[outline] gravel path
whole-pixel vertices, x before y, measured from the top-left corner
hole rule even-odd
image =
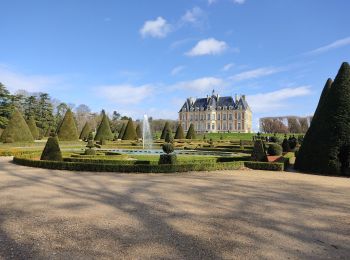
[[[327,177],[281,172],[255,171],[249,170],[178,174],[126,174],[74,172],[29,168],[12,164],[9,157],[2,157],[0,161],[0,259],[163,259],[340,259],[350,259],[350,178]]]

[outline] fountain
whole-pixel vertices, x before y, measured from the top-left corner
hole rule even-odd
[[[142,128],[142,135],[143,145],[143,149],[146,149],[151,150],[152,148],[152,146],[153,140],[149,123],[148,118],[149,117],[145,114],[143,119]]]

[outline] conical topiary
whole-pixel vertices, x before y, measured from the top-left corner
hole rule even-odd
[[[165,137],[165,142],[169,143],[173,143],[174,141],[174,139],[171,132],[169,131],[168,131]]]
[[[138,138],[142,138],[142,130],[140,125],[139,123],[136,127],[136,133]]]
[[[166,135],[168,131],[171,132],[172,132],[170,128],[169,122],[166,122],[163,128],[160,139],[165,139]]]
[[[62,141],[76,141],[80,138],[78,138],[78,133],[73,114],[71,110],[69,109],[68,109],[57,131],[58,138]]]
[[[54,133],[52,133],[50,137],[48,139],[44,149],[41,156],[40,160],[58,161],[62,161],[63,160],[61,151],[59,145],[58,139],[56,134]]]
[[[100,124],[98,128],[94,139],[99,141],[104,140],[113,140],[113,134],[110,127],[109,120],[109,119],[104,110],[102,110],[102,119]]]
[[[129,118],[128,122],[125,129],[125,132],[122,139],[125,140],[133,140],[137,139],[137,136],[136,131],[134,127],[133,122],[131,118]]]
[[[186,135],[186,139],[194,139],[196,138],[196,134],[194,129],[194,125],[191,123],[187,133]]]
[[[89,122],[86,122],[80,134],[79,139],[83,140],[85,140],[83,141],[88,140],[89,135],[92,130],[90,125]]]
[[[265,149],[264,142],[261,140],[256,140],[254,143],[253,152],[252,150],[251,159],[252,161],[256,161],[265,162],[267,161],[267,157]]]
[[[183,129],[181,124],[178,124],[178,126],[176,130],[175,137],[173,138],[178,139],[184,139],[185,137]]]
[[[34,119],[34,117],[30,116],[27,121],[26,121],[29,128],[34,139],[38,139],[39,137],[39,131],[36,125],[36,123]]]
[[[21,113],[16,109],[15,109],[12,114],[7,126],[3,132],[0,139],[3,142],[11,141],[12,142],[31,142],[35,141],[28,126]]]
[[[125,132],[126,126],[126,125],[124,122],[119,133],[118,138],[118,139],[122,139]]]
[[[310,127],[304,138],[302,146],[301,146],[296,159],[295,166],[299,170],[324,174],[340,174],[345,162],[342,159],[350,156],[349,154],[343,154],[350,142],[350,67],[348,63],[344,62],[340,68],[330,88],[326,85],[321,97],[318,108]]]

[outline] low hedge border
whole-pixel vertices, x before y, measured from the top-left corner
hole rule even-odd
[[[42,168],[62,170],[83,171],[108,172],[122,172],[127,173],[131,172],[140,173],[172,173],[177,172],[200,171],[229,170],[234,170],[242,168],[244,166],[248,168],[259,170],[282,171],[284,170],[284,163],[277,163],[255,162],[239,161],[216,163],[193,163],[169,165],[134,164],[124,165],[119,164],[101,163],[71,162],[63,161],[62,162],[56,161],[43,161],[26,158],[14,157],[13,162],[20,165]]]

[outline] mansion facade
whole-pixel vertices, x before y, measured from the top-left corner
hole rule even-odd
[[[222,97],[217,94],[213,91],[211,96],[208,95],[206,98],[187,98],[187,99],[179,112],[179,121],[182,125],[183,129],[187,131],[191,123],[193,124],[196,132],[202,132],[200,133],[209,132],[217,133],[224,132],[239,132],[250,133],[252,130],[252,113],[244,94],[238,98],[236,94],[235,98],[230,96]]]

